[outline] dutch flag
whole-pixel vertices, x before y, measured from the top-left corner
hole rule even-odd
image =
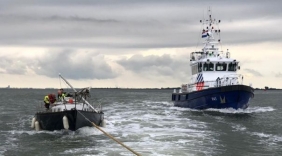
[[[202,38],[204,38],[208,36],[209,36],[208,31],[203,30],[202,34]]]

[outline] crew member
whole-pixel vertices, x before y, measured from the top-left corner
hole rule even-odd
[[[44,101],[45,105],[44,105],[46,108],[48,110],[50,106],[50,104],[53,104],[56,100],[55,94],[49,94],[44,97]]]
[[[45,105],[44,105],[47,110],[49,109],[50,103],[49,96],[47,94],[44,98],[44,101]]]
[[[66,95],[63,89],[62,88],[58,90],[58,97],[59,101],[63,101],[65,96],[66,96]]]

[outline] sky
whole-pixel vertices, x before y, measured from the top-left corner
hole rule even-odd
[[[8,0],[0,2],[0,88],[9,86],[20,88],[30,87],[35,88],[55,88],[68,87],[59,78],[59,73],[63,76],[75,87],[108,87],[143,88],[178,87],[182,84],[189,82],[191,74],[189,58],[191,52],[202,49],[202,41],[201,36],[202,26],[199,21],[207,16],[207,8],[210,7],[212,11],[212,17],[220,20],[221,40],[220,50],[226,51],[228,48],[231,53],[231,57],[239,61],[241,68],[238,73],[244,75],[244,84],[259,88],[269,87],[282,88],[282,36],[282,26],[282,1],[278,0],[238,0],[234,1],[218,0],[141,0],[58,0],[54,1],[46,0],[35,1],[31,0]]]

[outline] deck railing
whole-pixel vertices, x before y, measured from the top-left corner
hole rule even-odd
[[[181,88],[180,92],[190,92],[200,90],[216,87],[227,86],[234,85],[243,84],[243,76],[240,74],[232,74],[224,76],[222,78],[218,78],[214,81],[203,81],[205,82],[201,84],[199,83],[182,84]]]

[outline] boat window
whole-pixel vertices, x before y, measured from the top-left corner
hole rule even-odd
[[[172,101],[176,101],[175,100],[176,95],[172,95]]]
[[[198,72],[202,72],[202,63],[199,63],[198,66]]]
[[[199,73],[198,72],[198,65],[196,64],[197,65],[193,65],[192,68],[192,75]]]
[[[208,64],[205,62],[203,65],[203,71],[207,71],[208,68]]]
[[[208,66],[207,71],[214,71],[214,64],[212,63],[207,63]]]
[[[228,71],[236,71],[237,63],[229,63],[228,66]]]
[[[217,63],[216,66],[216,71],[226,71],[227,65],[226,63]]]
[[[195,61],[195,58],[194,53],[193,51],[190,55],[191,60],[194,61]]]

